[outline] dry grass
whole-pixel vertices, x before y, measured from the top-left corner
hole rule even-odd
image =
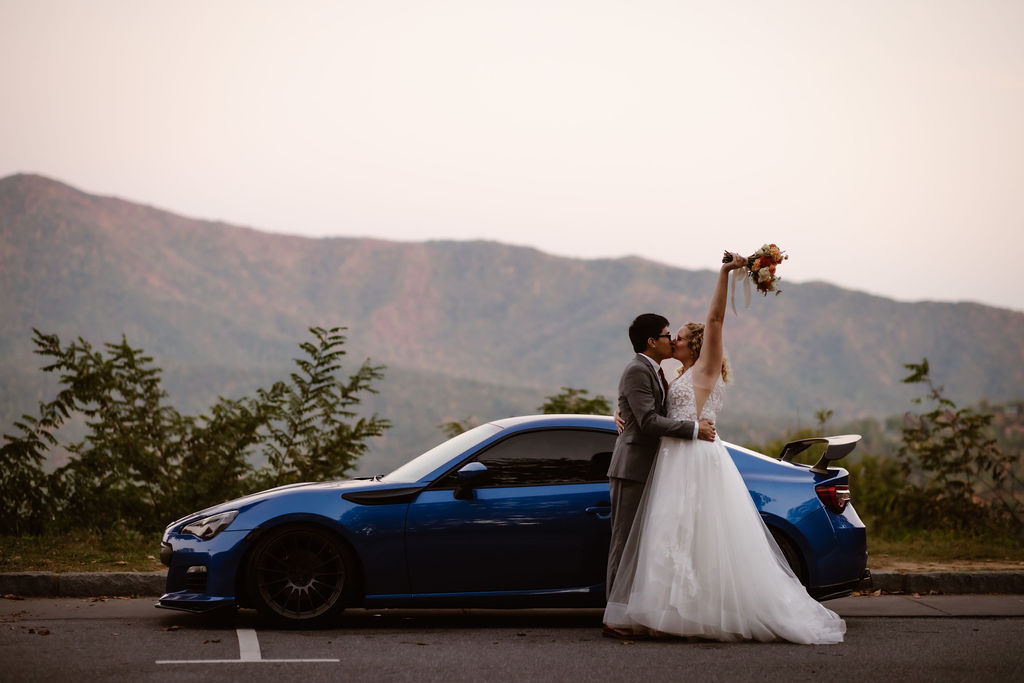
[[[144,572],[164,570],[159,560],[160,536],[145,537],[140,534],[130,532],[118,534],[100,534],[74,533],[57,536],[27,537],[0,536],[0,572],[42,571],[65,572],[104,572],[127,571]]]
[[[974,538],[943,532],[921,532],[896,540],[868,536],[869,566],[872,570],[919,571],[1024,570],[1024,545],[1012,538]]]

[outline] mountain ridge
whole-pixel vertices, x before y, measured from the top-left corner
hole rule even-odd
[[[113,197],[91,195],[42,176],[21,174],[0,179],[0,411],[6,422],[33,407],[41,391],[31,347],[31,328],[98,343],[126,338],[157,359],[173,399],[198,411],[219,393],[218,380],[243,393],[260,380],[282,377],[311,325],[348,327],[347,364],[367,358],[390,367],[381,394],[371,406],[396,424],[396,433],[385,441],[402,444],[403,455],[441,438],[434,426],[443,419],[490,419],[514,412],[532,412],[562,386],[580,387],[613,398],[619,372],[632,353],[624,330],[636,312],[664,311],[676,326],[687,317],[703,319],[714,280],[713,270],[685,270],[635,257],[587,260],[554,256],[533,248],[481,241],[396,242],[371,238],[312,238],[263,232],[222,222],[194,219]],[[929,357],[936,381],[958,402],[1019,399],[1024,381],[1024,313],[973,303],[901,302],[820,282],[788,283],[781,297],[758,298],[726,322],[726,342],[737,379],[730,393],[723,425],[812,424],[815,409],[835,409],[837,419],[877,418],[911,409],[912,388],[900,383],[905,364]],[[414,419],[393,412],[398,408],[422,413]],[[402,397],[403,384],[425,397]]]

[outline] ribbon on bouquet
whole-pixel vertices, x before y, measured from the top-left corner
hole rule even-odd
[[[738,315],[735,302],[735,298],[737,286],[737,281],[742,280],[743,285],[744,307],[749,309],[751,298],[751,281],[749,275],[749,268],[745,267],[733,270],[731,285],[731,305],[734,315]]]
[[[738,315],[735,302],[735,298],[738,280],[743,280],[743,288],[745,308],[749,308],[751,299],[750,282],[750,259],[744,268],[739,268],[733,271],[730,286],[730,302],[734,315]],[[731,254],[727,251],[723,255],[722,263],[729,263],[732,259]]]
[[[756,286],[759,292],[766,296],[770,291],[778,295],[781,291],[777,285],[781,278],[776,275],[776,268],[784,260],[788,259],[788,255],[774,244],[765,244],[747,259],[744,267],[734,270],[731,286],[731,303],[734,314],[738,315],[735,303],[735,292],[738,279],[743,279],[745,307],[749,309],[751,296],[751,281]],[[732,256],[727,250],[723,256],[722,263],[728,263],[732,261]]]

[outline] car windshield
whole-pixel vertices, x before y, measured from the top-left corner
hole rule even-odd
[[[388,474],[382,477],[382,481],[392,483],[410,483],[419,481],[460,453],[468,449],[473,445],[499,432],[502,428],[492,424],[485,424],[458,435],[442,443]]]

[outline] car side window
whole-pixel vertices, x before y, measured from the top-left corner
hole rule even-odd
[[[616,435],[610,432],[581,429],[549,429],[516,434],[493,445],[475,459],[487,467],[488,472],[475,487],[484,488],[606,482],[608,465],[615,445]],[[455,486],[456,476],[452,471],[439,483],[441,487]]]

